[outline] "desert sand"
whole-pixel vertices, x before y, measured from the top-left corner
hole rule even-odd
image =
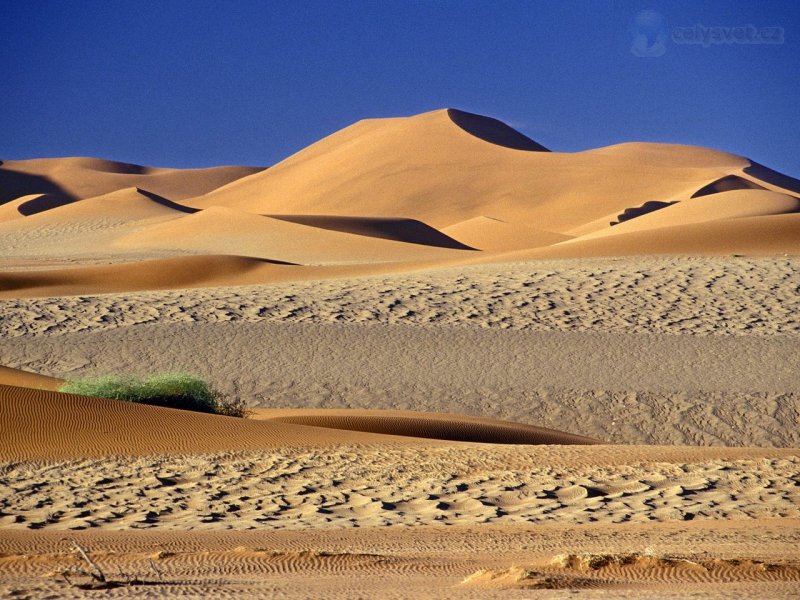
[[[448,108],[410,117],[360,121],[267,168],[162,169],[87,158],[3,160],[0,171],[0,595],[11,597],[88,597],[99,593],[129,597],[511,597],[566,597],[574,592],[600,597],[793,597],[800,582],[800,390],[796,358],[800,349],[800,182],[738,155],[690,146],[632,143],[567,154],[547,148],[494,119]],[[62,380],[113,373],[142,375],[175,370],[196,373],[226,395],[253,407],[246,420],[58,393]]]

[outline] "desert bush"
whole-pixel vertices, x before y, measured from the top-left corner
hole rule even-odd
[[[60,392],[120,400],[164,407],[237,417],[245,417],[248,411],[243,401],[232,401],[228,400],[202,380],[192,375],[184,373],[164,373],[142,378],[112,375],[68,381],[59,388]]]

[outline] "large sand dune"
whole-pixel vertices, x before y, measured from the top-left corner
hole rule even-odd
[[[522,223],[554,232],[561,233],[609,213],[656,199],[686,198],[712,180],[750,165],[747,159],[716,151],[688,147],[652,144],[628,144],[573,154],[521,150],[476,136],[458,126],[451,110],[442,110],[407,118],[362,121],[324,139],[264,172],[246,177],[191,202],[198,207],[224,205],[262,214],[298,213],[338,215],[353,214],[354,201],[358,201],[359,214],[378,217],[394,216],[416,218],[439,228],[480,216]],[[473,115],[470,120],[484,123],[484,129],[497,128],[497,137],[503,138],[505,130],[492,121]]]
[[[343,270],[318,270],[320,266],[350,267],[349,274],[386,273],[462,263],[598,256],[665,254],[742,254],[777,255],[797,253],[800,182],[733,154],[689,146],[631,143],[573,153],[551,152],[497,120],[448,108],[407,118],[364,120],[335,133],[266,170],[231,168],[180,171],[81,158],[6,162],[0,165],[0,192],[8,202],[0,208],[1,275],[6,291],[23,294],[98,292],[259,283],[342,276]],[[158,274],[161,259],[206,255],[212,264],[227,254],[238,266],[244,258],[305,265],[303,269],[234,268],[215,281],[204,268],[184,269],[172,279]],[[135,276],[109,277],[97,264],[132,263],[118,268]],[[33,267],[63,269],[44,273],[25,273]]]

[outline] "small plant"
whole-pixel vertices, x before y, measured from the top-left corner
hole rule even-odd
[[[235,417],[246,417],[249,412],[243,400],[228,400],[202,380],[192,375],[184,373],[165,373],[142,378],[128,376],[124,377],[113,375],[68,381],[58,389],[62,392],[87,396],[107,398],[157,406]]]

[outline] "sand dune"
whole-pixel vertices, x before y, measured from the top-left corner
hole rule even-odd
[[[179,216],[188,211],[194,212],[194,209],[186,208],[150,192],[136,187],[128,187],[95,197],[85,199],[58,206],[53,206],[45,210],[35,210],[22,221],[13,225],[17,227],[31,227],[45,225],[55,227],[66,222],[101,220],[126,222],[166,216],[171,217]]]
[[[0,204],[29,194],[46,193],[67,201],[103,195],[123,188],[140,187],[173,200],[180,200],[203,194],[237,179],[261,171],[260,168],[229,166],[200,169],[179,169],[157,168],[84,157],[68,157],[17,161],[5,160],[0,163]]]
[[[282,423],[223,417],[97,398],[90,398],[28,388],[0,385],[0,401],[4,435],[0,445],[0,460],[9,461],[19,460],[91,457],[113,455],[135,455],[184,452],[210,452],[263,449],[286,446],[316,447],[320,445],[398,441],[389,437]]]
[[[473,123],[482,122],[483,137],[477,137],[458,125],[446,109],[406,118],[361,121],[320,141],[262,173],[249,176],[192,201],[198,207],[223,205],[263,214],[312,214],[414,217],[438,228],[484,216],[561,233],[604,215],[657,198],[687,198],[700,187],[730,172],[737,172],[750,163],[745,159],[713,150],[658,144],[628,144],[578,153],[530,152],[487,141],[493,129],[501,139],[509,132],[492,120],[476,116],[468,116]]]
[[[117,190],[104,195],[59,205],[19,218],[0,223],[0,242],[5,250],[3,258],[13,264],[14,257],[68,261],[76,261],[80,264],[98,260],[107,262],[114,251],[112,245],[116,239],[147,224],[173,219],[184,215],[187,210],[192,211],[148,191],[133,187]]]
[[[787,214],[800,212],[800,198],[765,190],[748,189],[744,190],[725,191],[701,196],[675,203],[605,228],[571,240],[577,242],[613,235],[700,223],[704,223],[717,220]],[[680,244],[679,237],[676,237],[676,247]],[[735,243],[735,238],[730,241]]]
[[[547,246],[570,239],[570,236],[542,230],[522,224],[505,222],[498,219],[480,216],[443,228],[442,232],[455,239],[467,245],[483,251],[506,251]]]
[[[232,285],[293,278],[291,274],[282,272],[283,265],[274,261],[248,257],[207,255],[159,259],[102,266],[71,267],[56,269],[24,271],[11,271],[0,273],[0,297],[15,297],[21,294],[38,296],[82,294],[92,290],[94,294],[143,290],[172,289],[186,287]]]
[[[436,246],[424,245],[422,236],[414,243],[401,242],[358,234],[341,232],[248,213],[224,207],[211,207],[200,212],[170,222],[157,224],[126,236],[115,243],[116,247],[139,250],[171,249],[208,254],[229,254],[268,258],[288,262],[306,264],[331,264],[455,258],[458,252],[439,247],[447,237],[439,233]],[[452,247],[465,248],[450,240]]]
[[[473,249],[462,244],[441,232],[415,219],[312,215],[275,215],[274,218],[291,222],[329,230],[409,243],[456,249]]]
[[[732,154],[680,145],[631,143],[574,153],[551,152],[495,119],[448,109],[402,118],[361,121],[322,140],[265,171],[228,168],[180,171],[81,158],[5,162],[0,169],[0,188],[10,198],[24,187],[47,195],[15,199],[0,209],[0,242],[4,247],[3,265],[14,271],[51,266],[82,267],[193,255],[227,255],[313,266],[362,265],[361,273],[423,268],[482,260],[521,260],[551,257],[660,254],[789,253],[796,251],[792,218],[708,225],[708,233],[694,226],[708,221],[796,212],[798,199],[790,195],[797,181]],[[104,272],[91,270],[68,275],[40,274],[22,284],[19,273],[1,276],[17,291],[32,286],[56,290],[40,280],[81,281],[87,291],[122,291],[122,287],[89,277]],[[336,276],[336,271],[274,270],[244,277],[231,275],[220,284],[268,282]],[[165,278],[155,275],[149,278],[133,277],[131,290],[165,286]],[[175,279],[175,286],[214,285],[210,276],[193,280],[186,273]],[[36,177],[53,184],[39,188],[27,184]],[[594,238],[614,236],[614,242],[595,243]],[[473,249],[499,256],[479,258]],[[661,230],[652,239],[644,234],[651,229]],[[87,193],[115,190],[88,198]],[[65,294],[81,291],[76,283]],[[641,236],[619,238],[639,231]]]
[[[592,444],[595,440],[549,429],[493,420],[451,415],[436,415],[403,411],[357,411],[261,410],[255,419],[229,418],[105,399],[83,397],[51,391],[58,380],[2,368],[0,377],[18,383],[32,383],[43,390],[0,383],[0,413],[5,434],[0,447],[0,461],[171,453],[258,450],[277,447],[314,447],[338,445],[411,443],[415,444],[451,441],[511,444]]]
[[[736,175],[728,175],[708,184],[694,193],[691,198],[700,197],[711,194],[736,190],[765,190],[766,188],[754,182]]]
[[[575,238],[564,243],[544,248],[507,253],[502,255],[502,260],[511,261],[539,259],[653,255],[729,255],[733,254],[756,255],[800,255],[800,213],[717,220],[708,222],[662,227],[614,235],[594,236],[588,239]],[[477,259],[473,262],[498,262],[497,256]]]
[[[30,194],[18,198],[0,205],[0,223],[11,220],[17,219],[61,206],[70,202],[64,199],[54,195],[48,194]]]
[[[499,421],[493,419],[436,413],[389,410],[300,409],[255,409],[254,418],[258,419],[345,430],[445,440],[502,444],[589,444],[600,442],[585,437],[529,425]]]

